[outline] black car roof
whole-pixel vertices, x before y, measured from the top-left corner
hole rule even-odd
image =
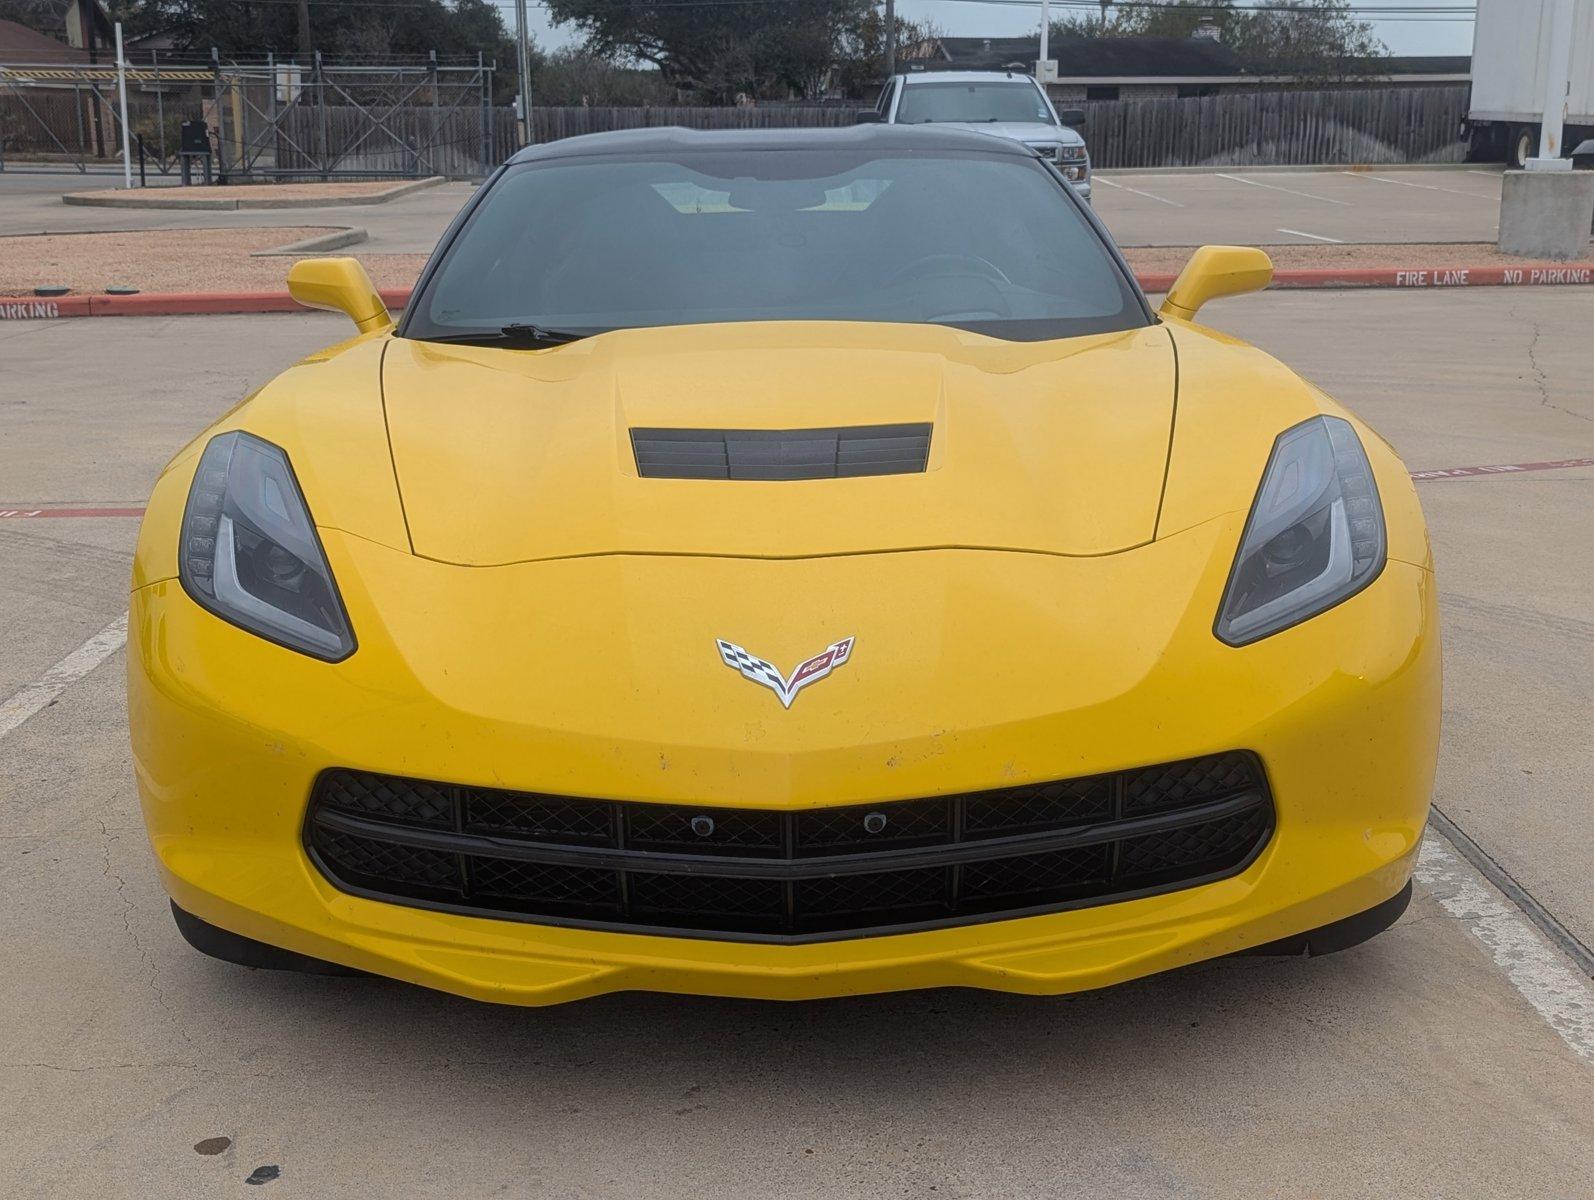
[[[839,128],[755,129],[739,130],[695,130],[682,127],[661,127],[607,132],[577,136],[523,148],[508,160],[511,164],[579,156],[649,154],[678,152],[822,150],[827,149],[896,151],[958,151],[1034,157],[1034,151],[1020,143],[990,134],[941,126],[907,126],[884,124],[869,124]]]

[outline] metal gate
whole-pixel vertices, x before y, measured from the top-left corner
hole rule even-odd
[[[485,175],[514,148],[500,144],[501,113],[492,103],[493,67],[480,59],[465,65],[441,65],[434,53],[421,64],[358,66],[327,64],[318,53],[308,67],[296,63],[218,64],[211,127],[216,131],[219,168],[225,178],[366,178],[430,176],[469,177]]]
[[[127,66],[129,138],[135,175],[175,171],[181,122],[201,119],[208,123],[220,181],[298,178],[326,180],[440,175],[481,178],[518,148],[519,138],[512,107],[493,105],[494,67],[479,56],[469,63],[442,63],[435,54],[405,63],[346,65],[327,62],[318,54],[308,66],[269,59],[261,63],[224,62],[213,51],[209,59],[149,60]],[[121,130],[115,64],[71,65],[0,64],[0,170],[77,171],[120,170]]]
[[[121,171],[121,112],[118,101],[117,70],[114,64],[0,64],[0,169],[43,171]],[[176,126],[183,120],[199,117],[215,82],[214,69],[202,65],[163,63],[155,56],[150,62],[127,66],[129,141],[141,149],[148,168],[164,174],[175,168],[177,148]]]

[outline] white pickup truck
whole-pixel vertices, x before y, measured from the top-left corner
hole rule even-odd
[[[1555,5],[1549,0],[1477,0],[1472,76],[1472,96],[1464,129],[1471,161],[1506,161],[1511,168],[1521,168],[1527,159],[1538,154],[1545,93],[1545,66]],[[1594,0],[1571,0],[1574,9],[1570,87],[1562,153],[1569,156],[1583,141],[1594,138]]]
[[[1088,203],[1091,197],[1090,160],[1084,139],[1074,127],[1084,123],[1082,110],[1066,110],[1060,115],[1034,77],[1021,71],[919,71],[896,75],[887,82],[874,109],[860,111],[858,120],[900,124],[943,123],[1023,142],[1053,163]]]

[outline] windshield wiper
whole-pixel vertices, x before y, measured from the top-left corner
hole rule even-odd
[[[568,330],[551,329],[533,323],[512,323],[502,327],[500,332],[503,337],[511,339],[524,339],[550,345],[565,344],[579,340],[590,335],[584,333]]]
[[[432,337],[423,340],[451,344],[494,344],[510,342],[535,346],[555,346],[575,342],[591,335],[587,333],[547,328],[536,324],[516,322],[503,326],[496,332],[486,330]]]

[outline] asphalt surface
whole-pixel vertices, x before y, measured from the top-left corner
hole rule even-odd
[[[550,1010],[495,1009],[387,982],[251,973],[194,955],[173,929],[141,829],[126,747],[119,652],[0,739],[0,1136],[0,1194],[34,1197],[252,1195],[246,1176],[276,1166],[269,1195],[316,1197],[530,1195],[1312,1197],[1583,1197],[1594,1193],[1594,1035],[1521,978],[1522,953],[1502,948],[1454,873],[1427,871],[1408,916],[1370,944],[1323,960],[1226,960],[1083,997],[1037,1000],[969,992],[934,992],[790,1005],[625,994]],[[1437,802],[1585,942],[1594,942],[1589,718],[1594,698],[1594,468],[1424,481],[1446,624],[1447,703]],[[1581,288],[1427,293],[1279,293],[1214,304],[1207,319],[1275,352],[1372,421],[1415,469],[1594,457],[1594,402],[1586,367],[1594,294]],[[345,335],[342,318],[308,315],[36,322],[0,324],[0,509],[141,502],[161,462],[217,415],[296,357]],[[123,612],[133,519],[0,519],[0,705]],[[1589,989],[1573,980],[1558,999],[1588,1005]]]
[[[1496,242],[1498,231],[1502,172],[1496,167],[1433,169],[1372,168],[1352,170],[1211,171],[1155,173],[1107,172],[1097,175],[1093,205],[1122,245],[1131,245],[1397,243]]]
[[[1341,242],[1494,242],[1497,236],[1501,181],[1497,168],[1409,169],[1395,167],[1352,172],[1328,170],[1141,173],[1112,171],[1097,173],[1093,203],[1122,245],[1197,245],[1209,242],[1272,245]],[[65,206],[59,198],[65,192],[120,186],[120,176],[29,175],[0,172],[0,234],[215,227],[308,226],[358,226],[371,235],[355,253],[428,253],[473,186],[467,183],[447,183],[378,205],[232,212],[109,209]]]

